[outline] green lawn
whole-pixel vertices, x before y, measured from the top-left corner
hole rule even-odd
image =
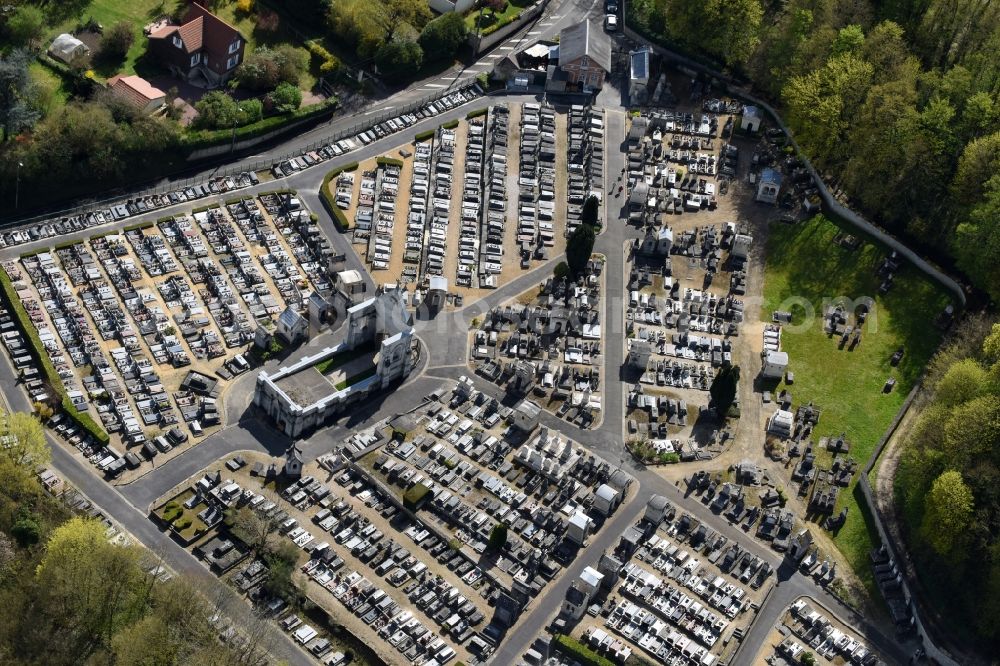
[[[782,349],[789,354],[789,369],[794,372],[794,386],[778,385],[777,390],[787,388],[793,395],[794,407],[812,401],[823,411],[813,439],[845,432],[851,444],[851,456],[863,466],[940,342],[940,331],[932,324],[949,300],[943,291],[914,269],[906,266],[896,277],[893,287],[886,296],[877,295],[880,280],[874,273],[886,253],[869,242],[852,251],[833,243],[840,229],[832,222],[819,217],[796,225],[773,223],[768,240],[762,318],[769,322],[774,310],[791,310],[794,324],[782,332]],[[869,296],[875,299],[875,306],[864,327],[861,344],[852,351],[838,348],[839,337],[830,338],[823,330],[823,301],[843,296],[853,299]],[[849,506],[848,521],[834,539],[861,579],[872,588],[872,574],[866,558],[871,545],[870,526],[860,510],[853,486],[840,494],[837,510]],[[906,347],[903,359],[897,368],[890,367],[890,357],[899,346]],[[896,377],[896,388],[888,395],[881,391],[888,377]],[[807,323],[805,306],[794,304],[793,298],[809,304],[815,316]],[[829,453],[816,452],[820,464],[829,463]]]
[[[331,372],[341,366],[364,355],[373,353],[377,350],[377,346],[373,343],[370,343],[361,345],[354,349],[347,350],[336,354],[316,364],[316,370],[325,375]]]
[[[41,97],[43,101],[43,113],[47,115],[56,111],[63,107],[69,98],[69,94],[64,88],[61,76],[39,62],[35,61],[30,64],[29,69],[32,77],[44,93]]]
[[[526,8],[534,4],[534,0],[514,0],[508,2],[505,8],[502,12],[496,13],[489,9],[482,10],[482,17],[480,20],[480,10],[471,10],[466,14],[465,19],[467,25],[470,31],[476,32],[477,28],[483,30],[499,22],[510,20]]]
[[[99,78],[107,79],[119,73],[136,74],[136,63],[145,52],[147,41],[142,29],[146,24],[163,15],[172,13],[180,0],[93,0],[78,18],[68,19],[51,28],[47,43],[60,33],[74,31],[78,24],[84,23],[91,18],[106,28],[122,20],[132,22],[135,39],[123,63],[103,63],[97,58],[93,58],[93,67]]]

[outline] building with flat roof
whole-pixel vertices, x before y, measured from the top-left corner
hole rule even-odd
[[[385,289],[375,297],[347,309],[347,334],[344,343],[323,349],[273,373],[263,371],[257,376],[254,404],[268,415],[282,432],[294,439],[320,427],[350,406],[386,389],[394,382],[404,379],[412,370],[415,360],[415,342],[409,317],[398,289]]]

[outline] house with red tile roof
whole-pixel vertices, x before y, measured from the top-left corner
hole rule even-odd
[[[164,104],[166,93],[157,88],[141,77],[134,75],[116,75],[108,80],[107,85],[109,90],[118,98],[147,114],[152,112]]]
[[[191,83],[212,88],[218,87],[231,77],[237,67],[243,60],[245,41],[240,32],[193,0],[183,21],[179,24],[171,24],[159,27],[149,34],[149,51],[175,75]]]

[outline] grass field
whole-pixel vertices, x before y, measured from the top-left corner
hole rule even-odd
[[[851,456],[863,465],[886,430],[939,343],[940,333],[933,322],[949,300],[945,293],[910,266],[898,273],[892,288],[886,296],[877,295],[880,279],[875,273],[886,252],[868,242],[851,251],[833,242],[840,229],[822,216],[797,225],[773,224],[768,238],[762,317],[769,321],[773,310],[790,310],[793,315],[793,325],[782,332],[782,347],[789,355],[789,369],[794,372],[794,385],[778,385],[792,392],[795,407],[812,401],[823,411],[813,439],[845,432],[852,448]],[[852,351],[838,348],[839,338],[831,338],[824,332],[823,307],[824,299],[873,297],[876,304],[864,327],[861,344]],[[871,526],[861,512],[853,486],[840,494],[837,510],[849,506],[848,521],[834,539],[861,579],[872,589],[872,574],[866,558],[871,545]],[[899,346],[906,348],[901,364],[893,369],[889,359]],[[888,377],[896,378],[896,388],[886,395],[882,389]],[[829,452],[816,452],[821,465],[830,462]],[[808,307],[814,312],[810,320],[806,316]]]
[[[73,33],[77,25],[92,19],[106,28],[120,21],[128,21],[132,23],[135,38],[123,63],[102,63],[99,58],[93,58],[95,74],[105,79],[118,73],[134,74],[137,62],[146,50],[146,39],[143,33],[143,27],[160,16],[173,13],[180,0],[93,0],[78,18],[68,19],[50,29],[47,43],[60,33],[67,32]]]

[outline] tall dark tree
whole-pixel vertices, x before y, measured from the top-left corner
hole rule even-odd
[[[573,276],[578,276],[582,274],[592,254],[596,236],[594,227],[587,224],[580,224],[573,232],[567,240],[566,251],[566,261]]]
[[[731,407],[735,401],[740,373],[740,366],[726,365],[721,368],[713,380],[710,389],[711,402],[719,416],[723,418],[727,416]]]

